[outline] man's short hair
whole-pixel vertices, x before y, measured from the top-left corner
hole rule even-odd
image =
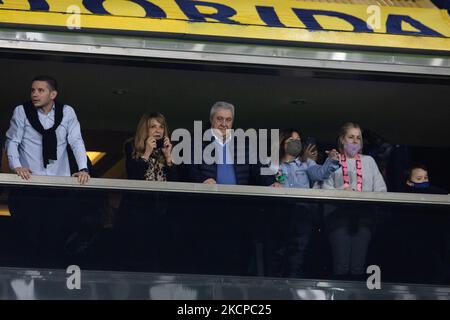
[[[235,113],[234,108],[234,106],[230,103],[222,101],[218,101],[211,107],[210,114],[210,119],[212,119],[214,115],[217,111],[219,109],[223,109],[230,110],[232,114],[233,120],[234,118]]]
[[[36,81],[43,81],[47,82],[48,85],[52,92],[53,91],[58,91],[58,86],[57,82],[53,77],[45,75],[38,75],[40,76],[36,76],[32,81],[32,83]]]

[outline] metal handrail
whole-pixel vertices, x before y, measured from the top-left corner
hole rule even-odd
[[[3,28],[0,37],[0,49],[49,52],[82,55],[111,57],[116,56],[132,59],[148,59],[148,58],[191,61],[206,63],[224,63],[292,67],[302,67],[341,70],[352,70],[444,76],[450,76],[450,59],[447,55],[437,54],[431,55],[407,54],[403,53],[359,51],[343,49],[307,48],[300,46],[274,46],[250,44],[233,44],[213,42],[163,39],[135,36],[84,34],[26,29],[11,29]]]
[[[32,176],[29,181],[25,181],[14,174],[0,174],[0,186],[9,186],[57,187],[59,188],[82,189],[118,190],[129,191],[160,192],[184,193],[249,196],[290,198],[366,202],[389,203],[412,204],[443,205],[450,206],[450,195],[411,194],[407,193],[381,192],[357,192],[337,190],[308,189],[286,188],[278,188],[259,186],[231,185],[215,185],[196,183],[174,182],[156,182],[120,179],[114,179],[92,178],[87,185],[80,185],[76,178],[70,177],[40,176]]]

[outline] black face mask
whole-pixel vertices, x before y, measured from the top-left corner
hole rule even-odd
[[[286,153],[294,157],[298,157],[300,154],[302,150],[302,144],[300,140],[295,140],[288,142],[286,148]]]

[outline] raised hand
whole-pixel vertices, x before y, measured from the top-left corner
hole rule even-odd
[[[304,151],[302,158],[304,158],[301,160],[305,161],[308,159],[310,159],[316,161],[317,161],[318,155],[318,153],[315,145],[308,145]]]
[[[172,164],[172,160],[171,156],[172,146],[170,139],[168,137],[164,137],[164,144],[162,150],[164,155],[166,159],[167,164],[170,165]]]
[[[145,152],[143,156],[144,158],[148,159],[152,153],[156,148],[156,139],[151,137],[148,137],[146,141],[146,146]]]
[[[329,151],[326,151],[327,154],[330,159],[340,161],[340,153],[335,149],[333,149]]]

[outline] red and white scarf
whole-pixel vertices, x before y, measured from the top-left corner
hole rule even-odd
[[[358,153],[355,157],[356,163],[357,185],[356,191],[362,192],[363,183],[362,170],[361,158],[359,154]],[[346,188],[351,187],[348,172],[347,160],[345,154],[342,154],[341,157],[342,173],[343,171],[344,188]]]

